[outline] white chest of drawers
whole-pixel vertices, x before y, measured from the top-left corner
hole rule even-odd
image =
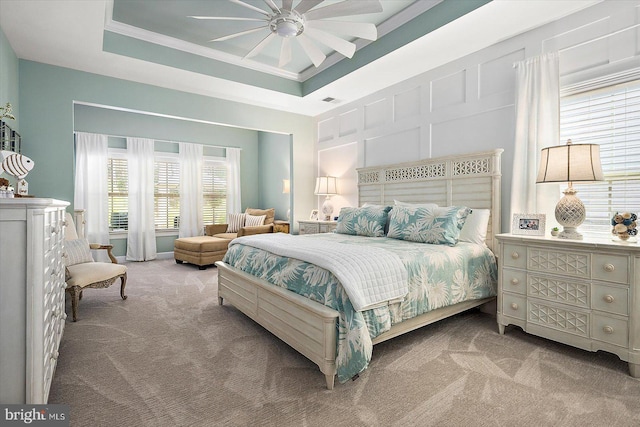
[[[497,318],[500,334],[504,333],[505,326],[511,324],[519,326],[526,332],[591,351],[603,350],[617,355],[623,360],[628,362],[630,374],[635,377],[640,377],[640,245],[631,243],[619,243],[608,240],[587,240],[581,241],[504,234],[496,236],[499,242],[499,281]]]
[[[298,221],[299,225],[299,234],[309,234],[328,233],[334,231],[337,225],[337,221],[323,221],[310,220],[306,221]]]
[[[59,345],[65,325],[65,268],[63,260],[65,207],[70,203],[51,199],[17,198],[13,199],[0,199],[0,376],[0,403],[9,404],[27,403],[34,404],[47,404],[49,389],[56,365]]]

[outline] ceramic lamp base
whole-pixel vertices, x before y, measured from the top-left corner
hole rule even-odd
[[[330,221],[334,210],[334,206],[331,202],[329,197],[327,197],[324,202],[322,206],[322,210],[323,218],[324,221]]]

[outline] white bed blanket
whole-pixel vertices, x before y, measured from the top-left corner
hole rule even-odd
[[[408,294],[407,271],[399,256],[382,248],[368,247],[315,239],[281,233],[268,233],[241,237],[233,240],[230,245],[241,244],[265,250],[277,255],[297,259],[314,264],[331,272],[340,282],[344,288],[355,310],[360,311],[369,309],[392,302],[401,300]]]

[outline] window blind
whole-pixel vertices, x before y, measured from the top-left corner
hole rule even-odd
[[[605,181],[589,184],[573,184],[586,208],[587,217],[580,229],[583,232],[605,236],[611,233],[610,218],[617,212],[640,212],[640,79],[632,82],[614,85],[561,98],[560,129],[560,136],[563,143],[570,138],[574,144],[585,143],[595,143],[600,145],[601,161]]]
[[[108,207],[109,227],[110,231],[124,230],[128,230],[128,181],[127,160],[123,158],[108,158]]]
[[[227,171],[225,161],[211,160],[206,159],[203,166],[203,220],[204,224],[221,224],[226,223],[226,187]]]
[[[156,229],[177,229],[179,226],[180,212],[180,197],[179,188],[180,170],[178,161],[158,160],[155,161],[154,182],[154,216]]]

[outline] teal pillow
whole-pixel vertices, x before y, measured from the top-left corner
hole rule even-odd
[[[348,207],[341,208],[336,229],[336,233],[373,237],[382,237],[385,233],[385,227],[391,207],[387,206],[370,205],[358,208]]]
[[[415,242],[435,244],[445,244],[451,246],[456,245],[462,228],[471,209],[464,207],[434,208],[421,207],[395,206],[390,214],[390,223],[387,237]]]

